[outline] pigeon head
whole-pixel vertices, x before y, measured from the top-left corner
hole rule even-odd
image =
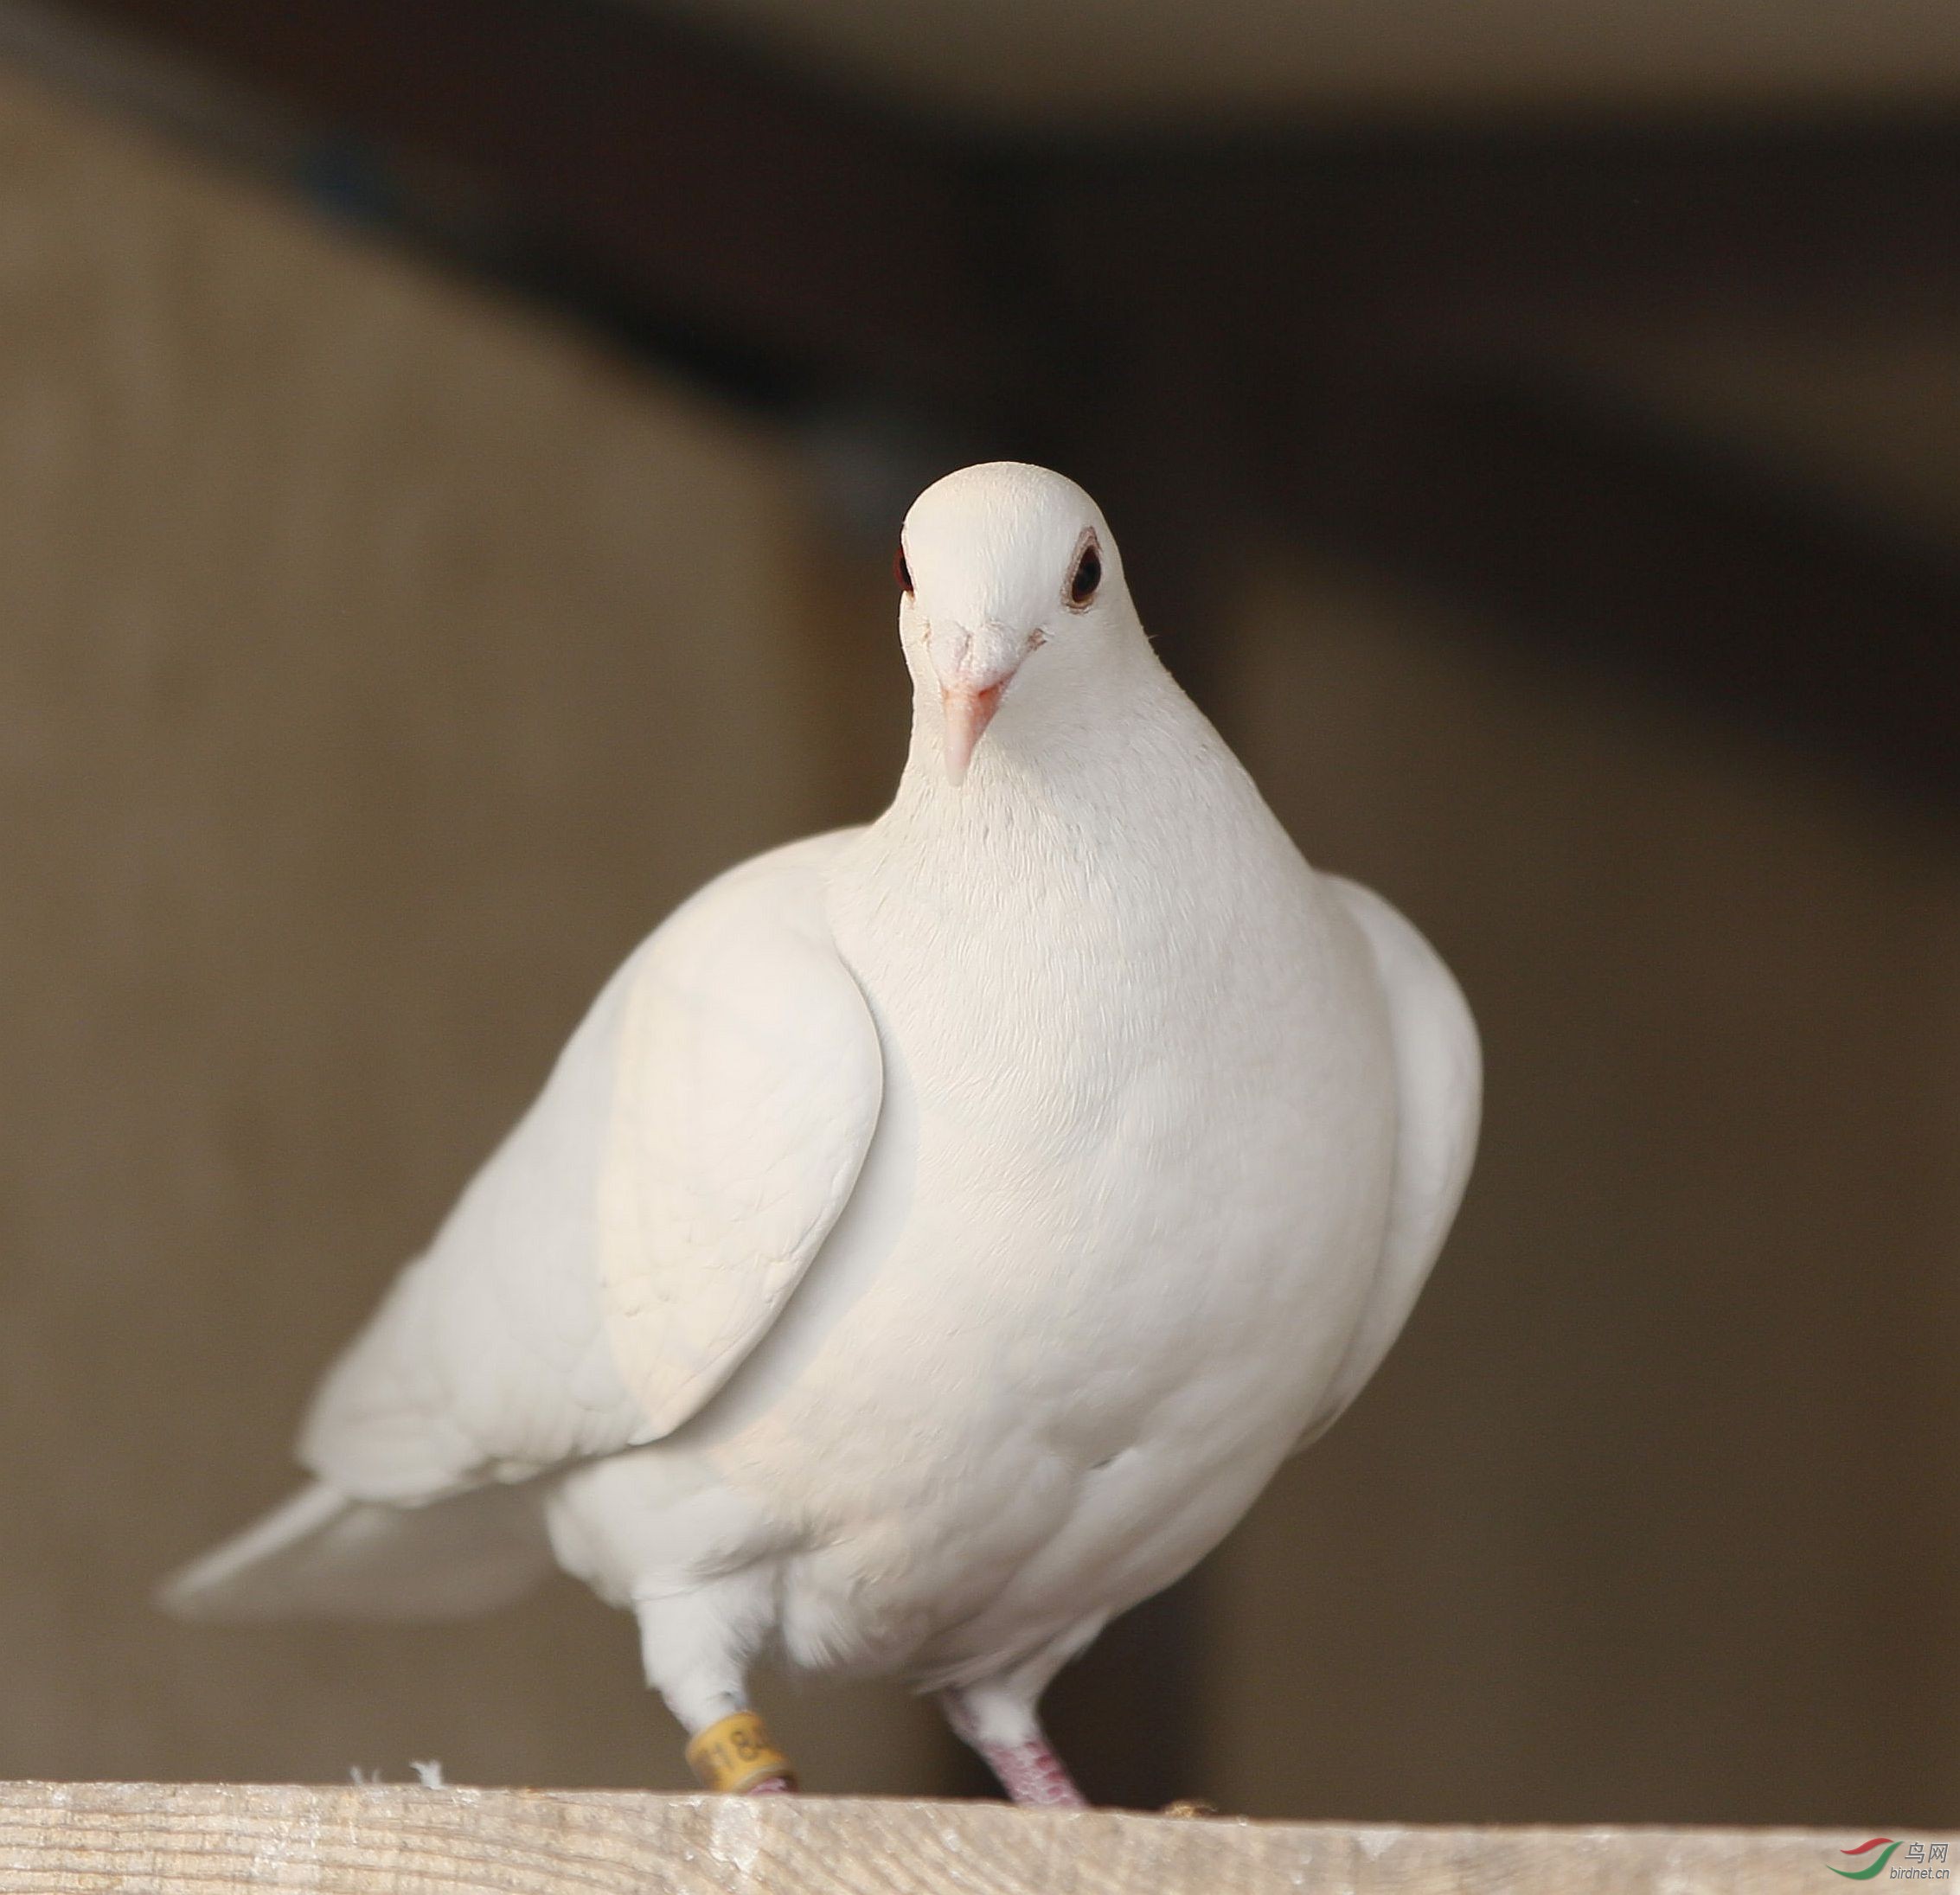
[[[1038,706],[1063,704],[1105,672],[1112,650],[1145,643],[1124,584],[1118,551],[1096,503],[1073,481],[1039,466],[1004,462],[970,466],[945,477],[921,493],[906,515],[895,565],[901,592],[900,633],[915,688],[915,714],[922,737],[935,727],[946,779],[956,786],[964,783],[976,748],[999,715],[1002,734],[1015,722],[1034,725]]]

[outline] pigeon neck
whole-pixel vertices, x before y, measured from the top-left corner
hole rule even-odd
[[[1174,842],[1197,845],[1256,794],[1208,723],[1145,648],[1143,661],[1092,696],[1055,695],[1037,707],[1006,703],[976,752],[962,784],[946,781],[934,705],[919,707],[907,762],[891,806],[865,837],[865,860],[911,863],[914,872],[1014,881],[1079,872],[1083,861],[1156,854]],[[1036,714],[1009,719],[1018,708]]]
[[[1144,787],[1130,780],[1148,775],[1152,757],[1161,762],[1210,729],[1140,637],[1137,648],[1090,675],[1023,681],[1042,688],[1009,693],[970,759],[964,781],[955,784],[946,777],[941,708],[930,682],[916,686],[911,743],[891,813],[929,815],[934,822],[965,824],[1011,806],[1073,801],[1082,795]]]

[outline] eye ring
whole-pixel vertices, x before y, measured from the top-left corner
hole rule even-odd
[[[1066,589],[1066,599],[1070,609],[1078,611],[1086,610],[1094,599],[1103,579],[1103,564],[1099,547],[1095,534],[1092,530],[1086,537],[1072,570]]]
[[[903,593],[909,598],[914,594],[914,586],[902,541],[894,550],[893,560],[893,572],[894,579]]]

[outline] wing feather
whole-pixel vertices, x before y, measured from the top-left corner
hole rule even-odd
[[[676,917],[637,976],[628,1003],[601,1203],[601,1277],[613,1347],[654,1439],[682,1424],[727,1381],[785,1303],[851,1196],[881,1104],[883,1063],[872,1015],[829,936],[820,873],[811,868],[737,884]]]
[[[778,849],[718,879],[665,922],[616,974],[566,1048],[538,1101],[467,1188],[428,1252],[402,1272],[371,1322],[325,1377],[301,1434],[300,1460],[339,1491],[357,1499],[418,1506],[491,1481],[520,1481],[563,1463],[660,1438],[712,1396],[779,1310],[849,1197],[877,1118],[883,1073],[874,1026],[852,978],[830,945],[823,913],[823,874],[842,834]]]
[[[1475,1154],[1481,1111],[1482,1067],[1478,1034],[1467,1003],[1446,966],[1419,931],[1391,905],[1362,885],[1328,875],[1324,881],[1342,901],[1368,943],[1389,1009],[1397,1077],[1399,1133],[1389,1225],[1374,1288],[1326,1396],[1296,1448],[1303,1448],[1329,1429],[1370,1380],[1400,1333],[1443,1246],[1461,1200]]]

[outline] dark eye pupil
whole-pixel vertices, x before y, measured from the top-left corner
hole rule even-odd
[[[1070,598],[1073,604],[1079,605],[1086,605],[1094,594],[1100,582],[1102,570],[1098,550],[1092,543],[1083,553],[1070,583]]]
[[[913,583],[902,544],[894,553],[894,573],[895,580],[904,593],[910,597],[913,592]]]

